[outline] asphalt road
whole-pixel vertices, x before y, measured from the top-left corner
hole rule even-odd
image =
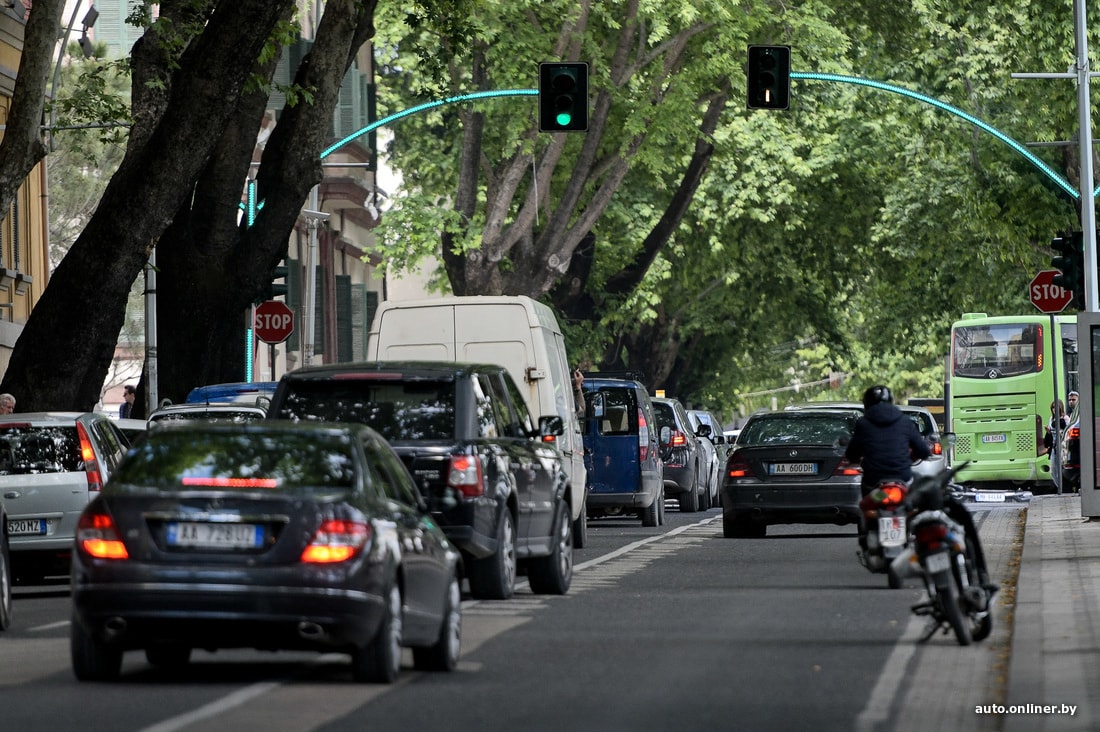
[[[885,575],[868,574],[855,560],[855,528],[826,526],[772,527],[764,540],[722,539],[720,511],[682,515],[672,508],[663,527],[645,528],[634,518],[591,521],[588,548],[576,552],[577,570],[570,593],[562,597],[534,596],[523,582],[512,601],[464,601],[463,656],[455,674],[413,672],[410,657],[397,684],[388,687],[353,684],[342,655],[243,652],[196,653],[189,668],[175,675],[151,668],[140,653],[127,654],[119,683],[79,684],[70,673],[68,647],[69,598],[67,584],[16,588],[14,626],[0,636],[0,718],[3,728],[28,732],[68,730],[150,731],[191,730],[525,730],[698,730],[767,729],[862,730],[906,728],[912,710],[929,701],[911,690],[941,677],[947,661],[968,678],[995,678],[998,632],[984,649],[958,648],[948,636],[916,645],[909,607],[923,595],[914,581],[901,590],[887,590]],[[991,516],[1007,526],[1019,508],[1005,506],[977,511],[981,524]],[[1005,562],[1005,548],[987,545],[992,562]],[[978,700],[995,701],[995,687],[975,690]],[[971,700],[955,695],[961,719]]]

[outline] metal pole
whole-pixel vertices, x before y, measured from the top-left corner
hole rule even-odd
[[[1098,311],[1096,234],[1092,140],[1091,122],[1090,83],[1085,0],[1074,0],[1076,49],[1077,57],[1076,66],[1078,87],[1079,139],[1081,215],[1084,249],[1084,280],[1086,300],[1085,311],[1094,312]]]
[[[156,268],[155,248],[151,253],[145,269],[145,322],[146,376],[146,417],[159,405],[159,379],[157,361]]]
[[[316,226],[317,220],[311,217],[307,217],[307,223],[309,230],[309,257],[307,265],[307,276],[305,306],[303,309],[305,342],[303,356],[303,364],[307,366],[311,365],[314,353],[315,333],[315,286],[318,252]],[[316,211],[318,207],[318,190],[316,185],[310,189],[309,206],[310,211]]]
[[[61,65],[65,54],[68,39],[75,24],[77,15],[82,7],[78,2],[74,9],[64,34],[62,42],[58,52],[51,89],[50,126],[49,132],[50,134],[49,151],[53,151],[53,143],[52,139],[56,116],[55,109],[56,111],[57,88],[59,83]]]

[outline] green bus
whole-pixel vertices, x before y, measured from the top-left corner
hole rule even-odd
[[[1036,493],[1051,493],[1056,487],[1043,441],[1056,391],[1064,402],[1069,391],[1078,389],[1078,357],[1076,315],[1049,315],[989,316],[984,313],[967,313],[952,325],[951,349],[946,377],[947,430],[956,433],[953,461],[972,461],[958,478],[976,488],[1003,490],[1029,489]]]

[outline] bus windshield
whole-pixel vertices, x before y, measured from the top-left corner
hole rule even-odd
[[[966,378],[994,378],[1042,372],[1043,360],[1043,327],[1035,323],[1011,323],[964,326],[957,326],[954,330],[954,348],[953,376]]]

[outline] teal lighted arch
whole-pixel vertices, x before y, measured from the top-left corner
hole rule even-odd
[[[893,85],[866,79],[826,73],[806,72],[791,72],[790,78],[811,81],[827,81],[852,84],[895,93],[925,103],[952,114],[988,133],[1007,145],[1026,159],[1075,200],[1080,199],[1080,192],[1075,189],[1061,176],[1048,165],[1034,155],[1021,144],[985,122],[951,105],[926,95]]]

